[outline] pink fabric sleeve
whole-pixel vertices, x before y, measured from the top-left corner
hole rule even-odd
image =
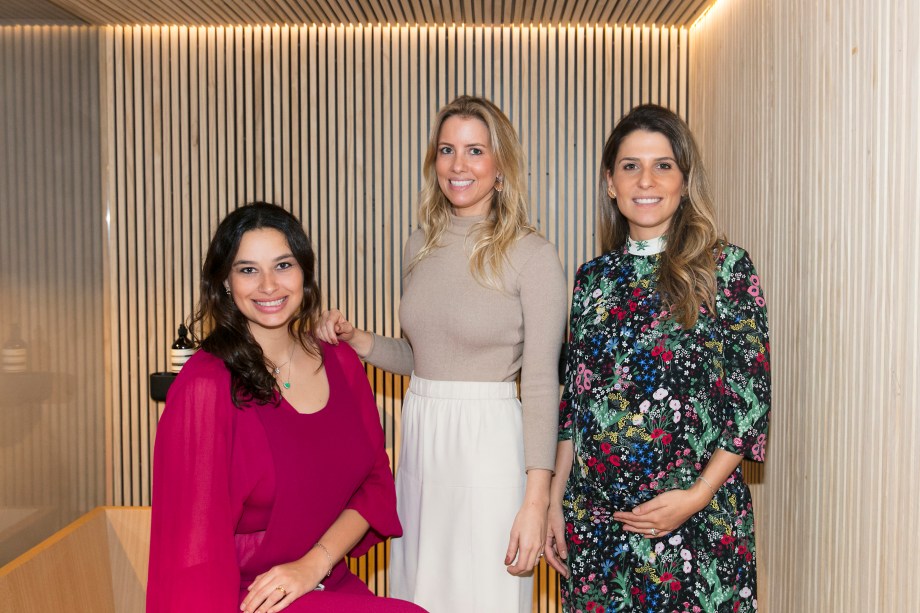
[[[147,598],[147,613],[170,613],[185,611],[225,613],[237,610],[240,578],[234,541],[233,505],[231,501],[229,479],[235,408],[229,401],[229,377],[222,364],[200,352],[185,367],[169,392],[164,413],[159,423],[155,440],[151,540]]]
[[[374,446],[375,463],[364,482],[360,485],[347,504],[345,508],[356,510],[370,524],[370,528],[363,538],[348,554],[353,557],[364,555],[373,546],[389,537],[401,536],[402,530],[397,516],[395,486],[389,458],[386,452],[384,435],[374,396],[359,358],[347,344],[341,342],[335,353],[341,364],[354,398],[360,404],[361,424],[368,434]]]

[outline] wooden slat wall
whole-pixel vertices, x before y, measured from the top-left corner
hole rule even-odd
[[[0,566],[89,509],[104,502],[105,332],[103,309],[103,223],[100,181],[98,31],[87,28],[51,27],[0,27],[0,346],[7,340],[11,324],[20,324],[29,355],[29,372],[21,374],[0,373]],[[5,519],[18,510],[23,513],[23,521],[11,526]]]
[[[255,26],[321,24],[332,26],[383,25],[443,26],[456,25],[496,27],[545,25],[562,26],[609,25],[687,27],[716,0],[566,0],[503,0],[499,2],[480,0],[363,0],[308,2],[301,0],[247,0],[231,2],[216,2],[209,0],[160,1],[156,0],[54,0],[60,12],[67,11],[93,25],[152,25],[223,26],[241,24]],[[23,13],[6,9],[18,17]],[[5,13],[0,3],[0,18]],[[2,0],[18,3],[23,0]]]
[[[642,101],[657,101],[687,112],[687,29],[607,28],[337,27],[254,28],[118,27],[104,29],[106,200],[111,206],[110,263],[113,381],[109,446],[113,465],[112,504],[149,504],[151,451],[160,405],[149,400],[146,373],[167,369],[167,351],[178,323],[192,313],[202,255],[218,220],[238,204],[256,199],[278,202],[301,217],[317,249],[321,289],[329,304],[344,308],[357,324],[384,334],[398,335],[401,247],[416,222],[416,197],[429,125],[438,108],[461,93],[485,94],[505,109],[521,134],[531,166],[532,220],[558,248],[570,278],[578,265],[597,254],[593,231],[598,158],[605,136],[625,109]],[[399,406],[408,381],[370,369],[390,442],[398,449]],[[382,594],[385,553],[380,547],[358,571]],[[555,607],[555,580],[544,569],[539,572],[541,612]]]
[[[914,528],[920,511],[920,490],[915,472],[920,460],[920,361],[914,332],[920,324],[920,246],[920,103],[920,5],[916,2],[869,2],[842,0],[833,7],[794,0],[759,2],[721,0],[691,33],[691,118],[713,176],[723,221],[736,241],[750,249],[765,281],[773,336],[774,416],[766,463],[756,493],[762,612],[807,612],[920,611],[920,585],[914,576],[920,565],[920,533]]]

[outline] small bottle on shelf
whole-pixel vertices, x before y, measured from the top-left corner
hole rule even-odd
[[[10,333],[2,348],[2,372],[13,373],[25,372],[28,367],[28,349],[26,343],[22,340],[19,323],[10,325]]]
[[[188,330],[184,324],[180,324],[178,331],[178,337],[173,343],[170,350],[171,358],[170,370],[174,373],[178,373],[191,356],[196,352],[196,348],[188,337]]]

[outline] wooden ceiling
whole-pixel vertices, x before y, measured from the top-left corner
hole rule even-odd
[[[495,25],[577,24],[584,25],[642,25],[689,26],[717,0],[231,0],[0,0],[0,25],[82,24],[91,25],[177,24],[186,25],[326,24]]]

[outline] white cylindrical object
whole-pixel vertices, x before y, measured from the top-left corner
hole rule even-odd
[[[171,358],[170,371],[174,373],[178,373],[191,356],[195,353],[196,349],[194,348],[188,348],[184,349],[171,349]]]

